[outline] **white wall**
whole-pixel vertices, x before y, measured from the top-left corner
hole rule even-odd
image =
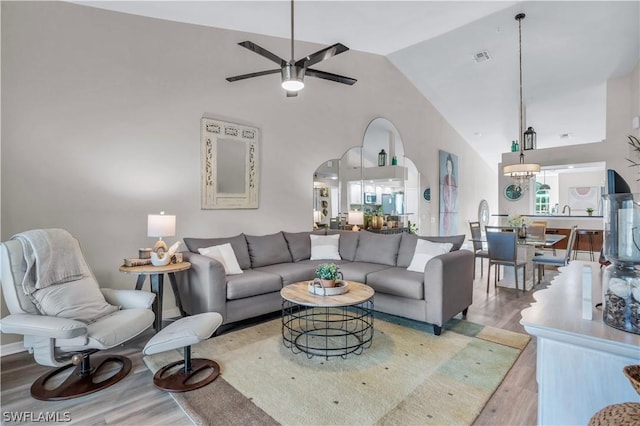
[[[321,69],[356,77],[359,81],[351,87],[311,78],[299,98],[285,98],[276,75],[228,84],[225,77],[269,68],[273,64],[236,44],[249,39],[285,57],[289,48],[287,40],[128,15],[61,2],[2,2],[2,241],[21,231],[41,227],[64,227],[77,237],[101,285],[132,289],[133,278],[117,272],[123,258],[136,255],[138,247],[149,246],[154,240],[146,236],[146,214],[164,210],[177,216],[177,237],[168,239],[169,243],[186,236],[228,236],[243,232],[254,235],[311,229],[313,171],[326,159],[339,158],[348,147],[360,145],[367,125],[375,117],[387,117],[401,133],[407,156],[414,161],[437,203],[438,149],[444,149],[460,156],[460,208],[458,230],[467,232],[466,220],[476,218],[478,202],[484,197],[496,206],[496,174],[478,157],[427,100],[423,98],[386,58],[352,50],[317,66]],[[262,129],[260,208],[253,210],[206,211],[200,209],[199,120],[204,115],[252,124]],[[437,233],[437,205],[429,209],[433,225],[420,233]],[[313,52],[324,46],[297,43],[296,52]],[[171,291],[166,288],[165,310],[172,306]]]

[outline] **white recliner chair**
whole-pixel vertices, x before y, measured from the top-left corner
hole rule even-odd
[[[131,361],[126,357],[115,355],[98,357],[91,366],[90,355],[100,350],[111,348],[128,341],[152,326],[154,317],[151,307],[155,296],[152,292],[99,288],[80,251],[78,242],[66,230],[33,230],[46,238],[50,235],[61,235],[72,245],[76,245],[80,263],[86,266],[87,275],[77,279],[69,279],[62,270],[63,283],[50,285],[40,293],[26,294],[25,281],[36,281],[36,262],[44,263],[51,269],[59,269],[60,262],[51,262],[45,256],[30,256],[22,241],[13,239],[0,244],[0,277],[3,295],[10,314],[0,320],[0,330],[4,333],[24,335],[24,345],[34,356],[37,363],[58,368],[41,376],[31,387],[31,395],[38,400],[58,400],[74,398],[101,390],[116,383],[127,375],[131,368]],[[97,319],[73,318],[87,303],[92,304],[88,309],[101,314]],[[106,373],[100,368],[109,363],[107,374],[111,371],[114,362],[121,368],[106,378],[94,383],[96,373]],[[75,369],[56,388],[50,388],[61,379],[50,380],[75,365]],[[41,294],[46,294],[54,300],[47,300]],[[95,302],[96,296],[100,299],[104,298],[104,302]],[[61,291],[66,289],[68,294],[60,296]],[[55,242],[49,246],[56,251]]]

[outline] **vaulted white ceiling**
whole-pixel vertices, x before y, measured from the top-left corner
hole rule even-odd
[[[492,167],[496,167],[502,152],[510,150],[511,141],[518,138],[519,85],[518,80],[518,25],[514,15],[523,11],[527,16],[522,22],[523,88],[527,124],[536,129],[539,148],[595,142],[605,139],[606,80],[627,75],[638,62],[640,55],[640,1],[536,1],[528,2],[494,1],[344,1],[299,0],[295,4],[295,39],[323,44],[342,43],[353,49],[387,56],[413,83],[485,160]],[[290,3],[286,1],[85,1],[76,3],[139,15],[287,38],[290,37]],[[489,61],[475,62],[474,54],[488,51]],[[255,54],[256,65],[264,65],[264,60]],[[287,52],[273,52],[287,59]],[[340,72],[350,76],[347,68]]]

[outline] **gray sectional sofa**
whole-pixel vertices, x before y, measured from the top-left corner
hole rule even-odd
[[[449,237],[420,237],[410,234],[383,235],[365,231],[358,232],[329,230],[297,233],[282,232],[261,236],[239,235],[227,238],[183,238],[189,251],[183,253],[184,259],[193,265],[190,270],[177,274],[178,288],[185,313],[193,315],[204,312],[217,312],[222,315],[226,324],[281,310],[280,288],[291,283],[313,279],[316,266],[330,261],[338,264],[345,280],[363,282],[375,289],[374,306],[375,310],[433,324],[435,334],[439,335],[445,322],[462,311],[464,315],[472,302],[474,254],[461,248],[465,235]],[[427,262],[424,273],[408,271],[419,237],[434,242],[451,242],[453,246],[450,252],[434,257]],[[310,233],[325,235],[339,233],[339,253],[342,260],[311,260]],[[199,254],[198,249],[230,243],[243,274],[227,275],[221,262]]]

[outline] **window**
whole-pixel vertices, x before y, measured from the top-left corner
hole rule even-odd
[[[536,189],[535,210],[535,214],[548,214],[550,209],[549,194],[549,189],[541,189],[542,184],[536,181]]]

